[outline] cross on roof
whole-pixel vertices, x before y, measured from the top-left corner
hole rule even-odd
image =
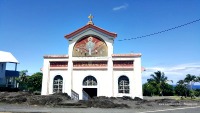
[[[87,17],[91,20],[89,21],[92,21],[93,17],[91,14]]]
[[[89,18],[89,22],[86,24],[92,24],[93,26],[93,21],[91,20],[95,17],[90,14],[88,17]]]

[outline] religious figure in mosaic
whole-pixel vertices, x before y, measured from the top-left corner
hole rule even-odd
[[[88,42],[86,44],[86,49],[90,52],[88,52],[91,57],[92,53],[93,48],[94,50],[95,44],[94,42],[91,41],[93,41],[93,37],[88,37]]]

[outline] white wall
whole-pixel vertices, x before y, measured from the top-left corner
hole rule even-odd
[[[117,58],[113,58],[113,60],[117,61],[118,60],[122,61],[125,60],[133,60],[134,62],[133,61],[134,69],[132,70],[115,70],[113,71],[114,79],[114,96],[118,97],[125,96],[131,96],[132,98],[137,97],[143,98],[142,88],[142,84],[141,67],[141,57],[136,57],[122,58],[124,57],[120,58],[121,57]],[[122,94],[118,93],[118,78],[123,75],[124,75],[128,77],[129,78],[130,86],[130,93],[128,94]]]
[[[135,92],[135,96],[142,98],[143,98],[142,87],[142,76],[141,72],[142,74],[141,63],[141,59],[139,56],[138,58],[134,58],[134,73],[133,77],[134,79],[134,83],[137,85],[135,86],[134,87],[137,92]]]
[[[133,75],[133,70],[123,70],[125,71],[121,70],[116,70],[113,72],[114,76],[114,96],[117,97],[128,96],[135,97],[134,93],[134,89],[135,90],[133,86],[137,85],[135,83],[134,85],[133,78],[134,80]],[[129,84],[130,92],[126,94],[119,93],[118,90],[118,80],[120,76],[124,76],[123,75],[129,78]]]
[[[44,58],[43,68],[42,69],[43,73],[42,84],[42,89],[41,94],[44,95],[52,94],[53,92],[52,93],[53,82],[52,82],[54,77],[57,75],[59,75],[63,76],[63,81],[68,81],[68,83],[71,79],[69,75],[72,75],[68,73],[68,70],[50,70],[50,61],[68,61],[68,59],[66,58]],[[63,87],[63,92],[65,92],[69,94],[71,93],[71,89],[70,91],[68,90],[72,88],[70,87],[72,86],[64,84]],[[66,88],[69,87],[71,88]],[[67,75],[69,76],[66,76]]]
[[[44,60],[43,77],[42,91],[42,95],[52,94],[53,92],[53,80],[56,75],[61,75],[63,78],[63,92],[68,93],[70,96],[71,92],[71,89],[78,93],[79,94],[79,98],[82,99],[82,90],[84,87],[82,84],[85,77],[90,75],[95,77],[97,80],[98,85],[94,87],[97,88],[97,96],[105,96],[112,97],[110,96],[118,97],[125,96],[138,97],[143,98],[142,95],[141,66],[141,58],[140,57],[136,58],[113,58],[116,60],[125,60],[125,59],[134,61],[134,69],[130,70],[113,70],[113,66],[112,68],[113,63],[112,59],[107,59],[108,63],[108,68],[105,70],[73,70],[72,58],[67,61],[72,63],[70,64],[69,62],[68,66],[68,70],[50,70],[49,72],[49,60],[47,59]],[[118,93],[118,78],[123,75],[124,75],[128,77],[129,78],[130,86],[130,93],[128,94],[122,94]],[[82,60],[89,61],[89,59],[84,59]],[[91,62],[91,59],[94,60],[94,57],[90,59]],[[81,58],[78,59],[81,61]],[[55,60],[58,61],[58,59]]]
[[[67,75],[67,70],[58,70],[54,71],[50,71],[50,75],[49,88],[49,94],[53,94],[53,81],[55,77],[55,76],[59,75],[62,76],[63,80],[63,91],[61,92],[66,93],[70,94],[70,91],[68,89],[72,90],[71,89],[71,87],[69,87],[70,81],[69,76],[71,75]]]
[[[73,73],[73,90],[79,94],[79,98],[82,99],[82,89],[85,88],[97,88],[97,96],[106,96],[111,97],[112,95],[112,75],[109,74],[107,70],[84,70],[86,71],[82,70],[74,70]],[[87,86],[87,87],[82,85],[83,81],[85,77],[90,76],[88,75],[95,77],[97,81],[97,86]]]

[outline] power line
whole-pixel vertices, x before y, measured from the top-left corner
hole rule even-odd
[[[137,37],[133,38],[125,38],[117,41],[122,41],[131,40],[143,38],[155,35],[159,34],[170,31],[176,29],[189,25],[197,22],[200,21],[200,19],[199,19],[192,21],[178,26],[174,27],[164,30],[157,32],[156,32],[149,34]]]

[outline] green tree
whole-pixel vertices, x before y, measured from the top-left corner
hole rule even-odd
[[[200,95],[200,89],[195,89],[194,95],[197,97],[199,97]]]
[[[17,83],[18,81],[19,87],[18,85],[19,90],[26,90],[27,88],[27,74],[28,70],[23,70],[19,72],[21,73],[20,74],[19,78],[16,79]]]
[[[174,90],[173,86],[167,83],[166,83],[164,84],[163,85],[163,95],[168,96],[173,96],[174,94]]]
[[[184,80],[179,80],[177,83],[176,87],[174,88],[175,92],[175,94],[177,94],[179,96],[183,96],[187,97],[189,90],[187,89],[187,85]]]
[[[147,83],[143,84],[143,95],[146,96],[153,96],[158,92],[157,89],[158,88],[156,88],[150,83]]]
[[[200,75],[196,77],[196,82],[200,82]]]
[[[199,97],[200,95],[200,89],[195,89],[194,95],[197,97]],[[196,78],[195,82],[200,82],[200,75],[198,76],[196,76]]]
[[[42,81],[42,75],[44,75],[40,72],[36,72],[38,73],[35,73],[31,76],[28,77],[27,83],[28,91],[32,92],[37,91],[41,91]]]
[[[149,81],[153,86],[154,84],[155,88],[158,88],[159,94],[163,96],[163,91],[165,87],[163,86],[169,81],[174,82],[172,80],[168,80],[164,73],[165,72],[158,71],[156,72],[154,72],[154,74],[149,75],[153,78],[148,79],[148,83]]]

